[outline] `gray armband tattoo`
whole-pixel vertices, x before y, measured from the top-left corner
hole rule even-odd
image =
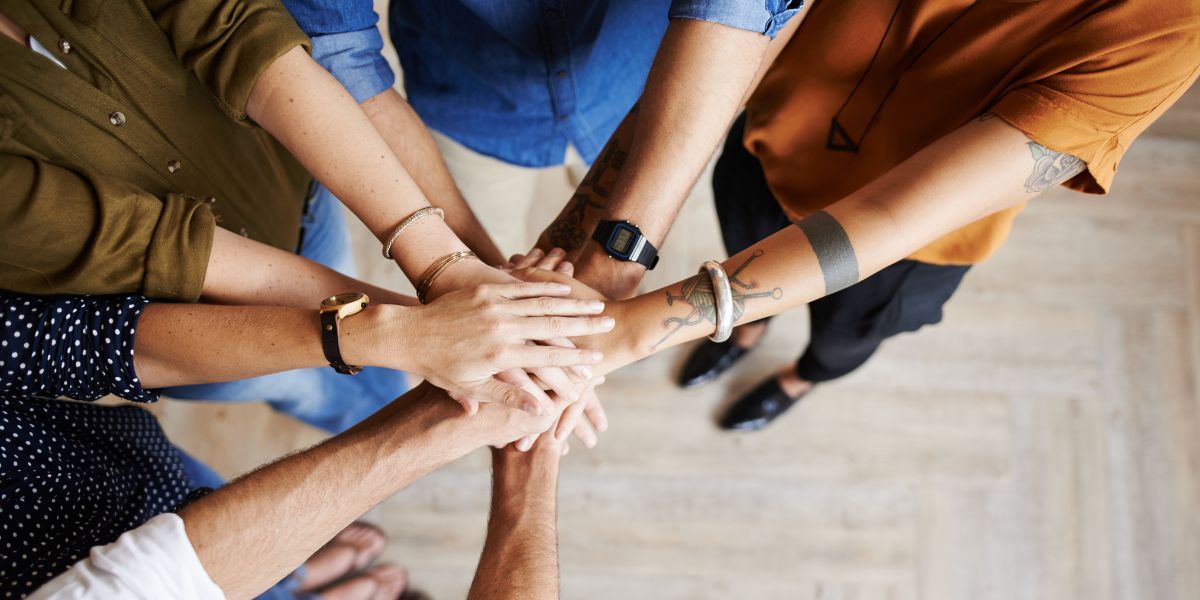
[[[859,281],[859,267],[855,251],[845,230],[836,219],[824,211],[818,211],[795,224],[805,233],[816,256],[824,278],[826,296],[851,286]]]

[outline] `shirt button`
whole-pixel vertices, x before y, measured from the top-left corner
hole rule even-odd
[[[216,205],[215,204],[217,200],[215,197],[210,196],[210,197],[205,198],[203,202],[211,207],[211,206]]]
[[[174,173],[178,171],[183,167],[180,161],[173,159],[168,161],[167,168],[170,173]]]
[[[241,227],[239,233],[244,237],[248,237],[248,233],[246,228],[245,227]]]
[[[557,117],[559,121],[565,121],[569,118],[567,114],[561,114]]]
[[[122,112],[118,111],[113,111],[109,116],[110,123],[115,126],[123,126],[126,122],[126,117]]]
[[[566,78],[568,74],[566,70],[560,70],[555,74],[557,78],[561,79]]]
[[[72,50],[72,45],[68,40],[64,39],[59,39],[58,45],[60,49],[63,54],[69,54]]]
[[[557,10],[551,9],[546,9],[545,14],[546,18],[551,19],[557,18],[558,14]]]

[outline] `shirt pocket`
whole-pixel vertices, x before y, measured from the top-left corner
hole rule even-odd
[[[72,20],[97,39],[92,51],[97,54],[112,78],[127,84],[138,77],[125,69],[135,69],[162,88],[178,96],[186,96],[189,74],[174,51],[166,33],[158,26],[145,4],[138,1],[88,0],[64,0],[63,7]]]

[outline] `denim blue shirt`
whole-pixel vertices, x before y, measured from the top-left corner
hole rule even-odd
[[[799,0],[532,0],[526,1],[466,0],[392,0],[389,13],[390,33],[404,71],[408,100],[428,125],[475,151],[519,166],[540,167],[561,164],[569,143],[590,163],[639,96],[669,19],[698,19],[773,36],[804,4]],[[313,54],[360,102],[391,87],[396,80],[380,53],[382,42],[371,0],[283,0],[302,28],[313,38]]]

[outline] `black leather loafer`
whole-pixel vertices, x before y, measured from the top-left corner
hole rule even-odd
[[[789,397],[778,384],[776,377],[773,376],[733,404],[719,421],[719,426],[724,430],[755,431],[763,428],[785,412],[805,396],[808,391],[796,398]]]
[[[734,344],[731,340],[720,343],[716,343],[709,341],[704,341],[697,345],[686,362],[678,381],[679,385],[686,388],[698,386],[712,381],[728,370],[738,361],[751,351]]]

